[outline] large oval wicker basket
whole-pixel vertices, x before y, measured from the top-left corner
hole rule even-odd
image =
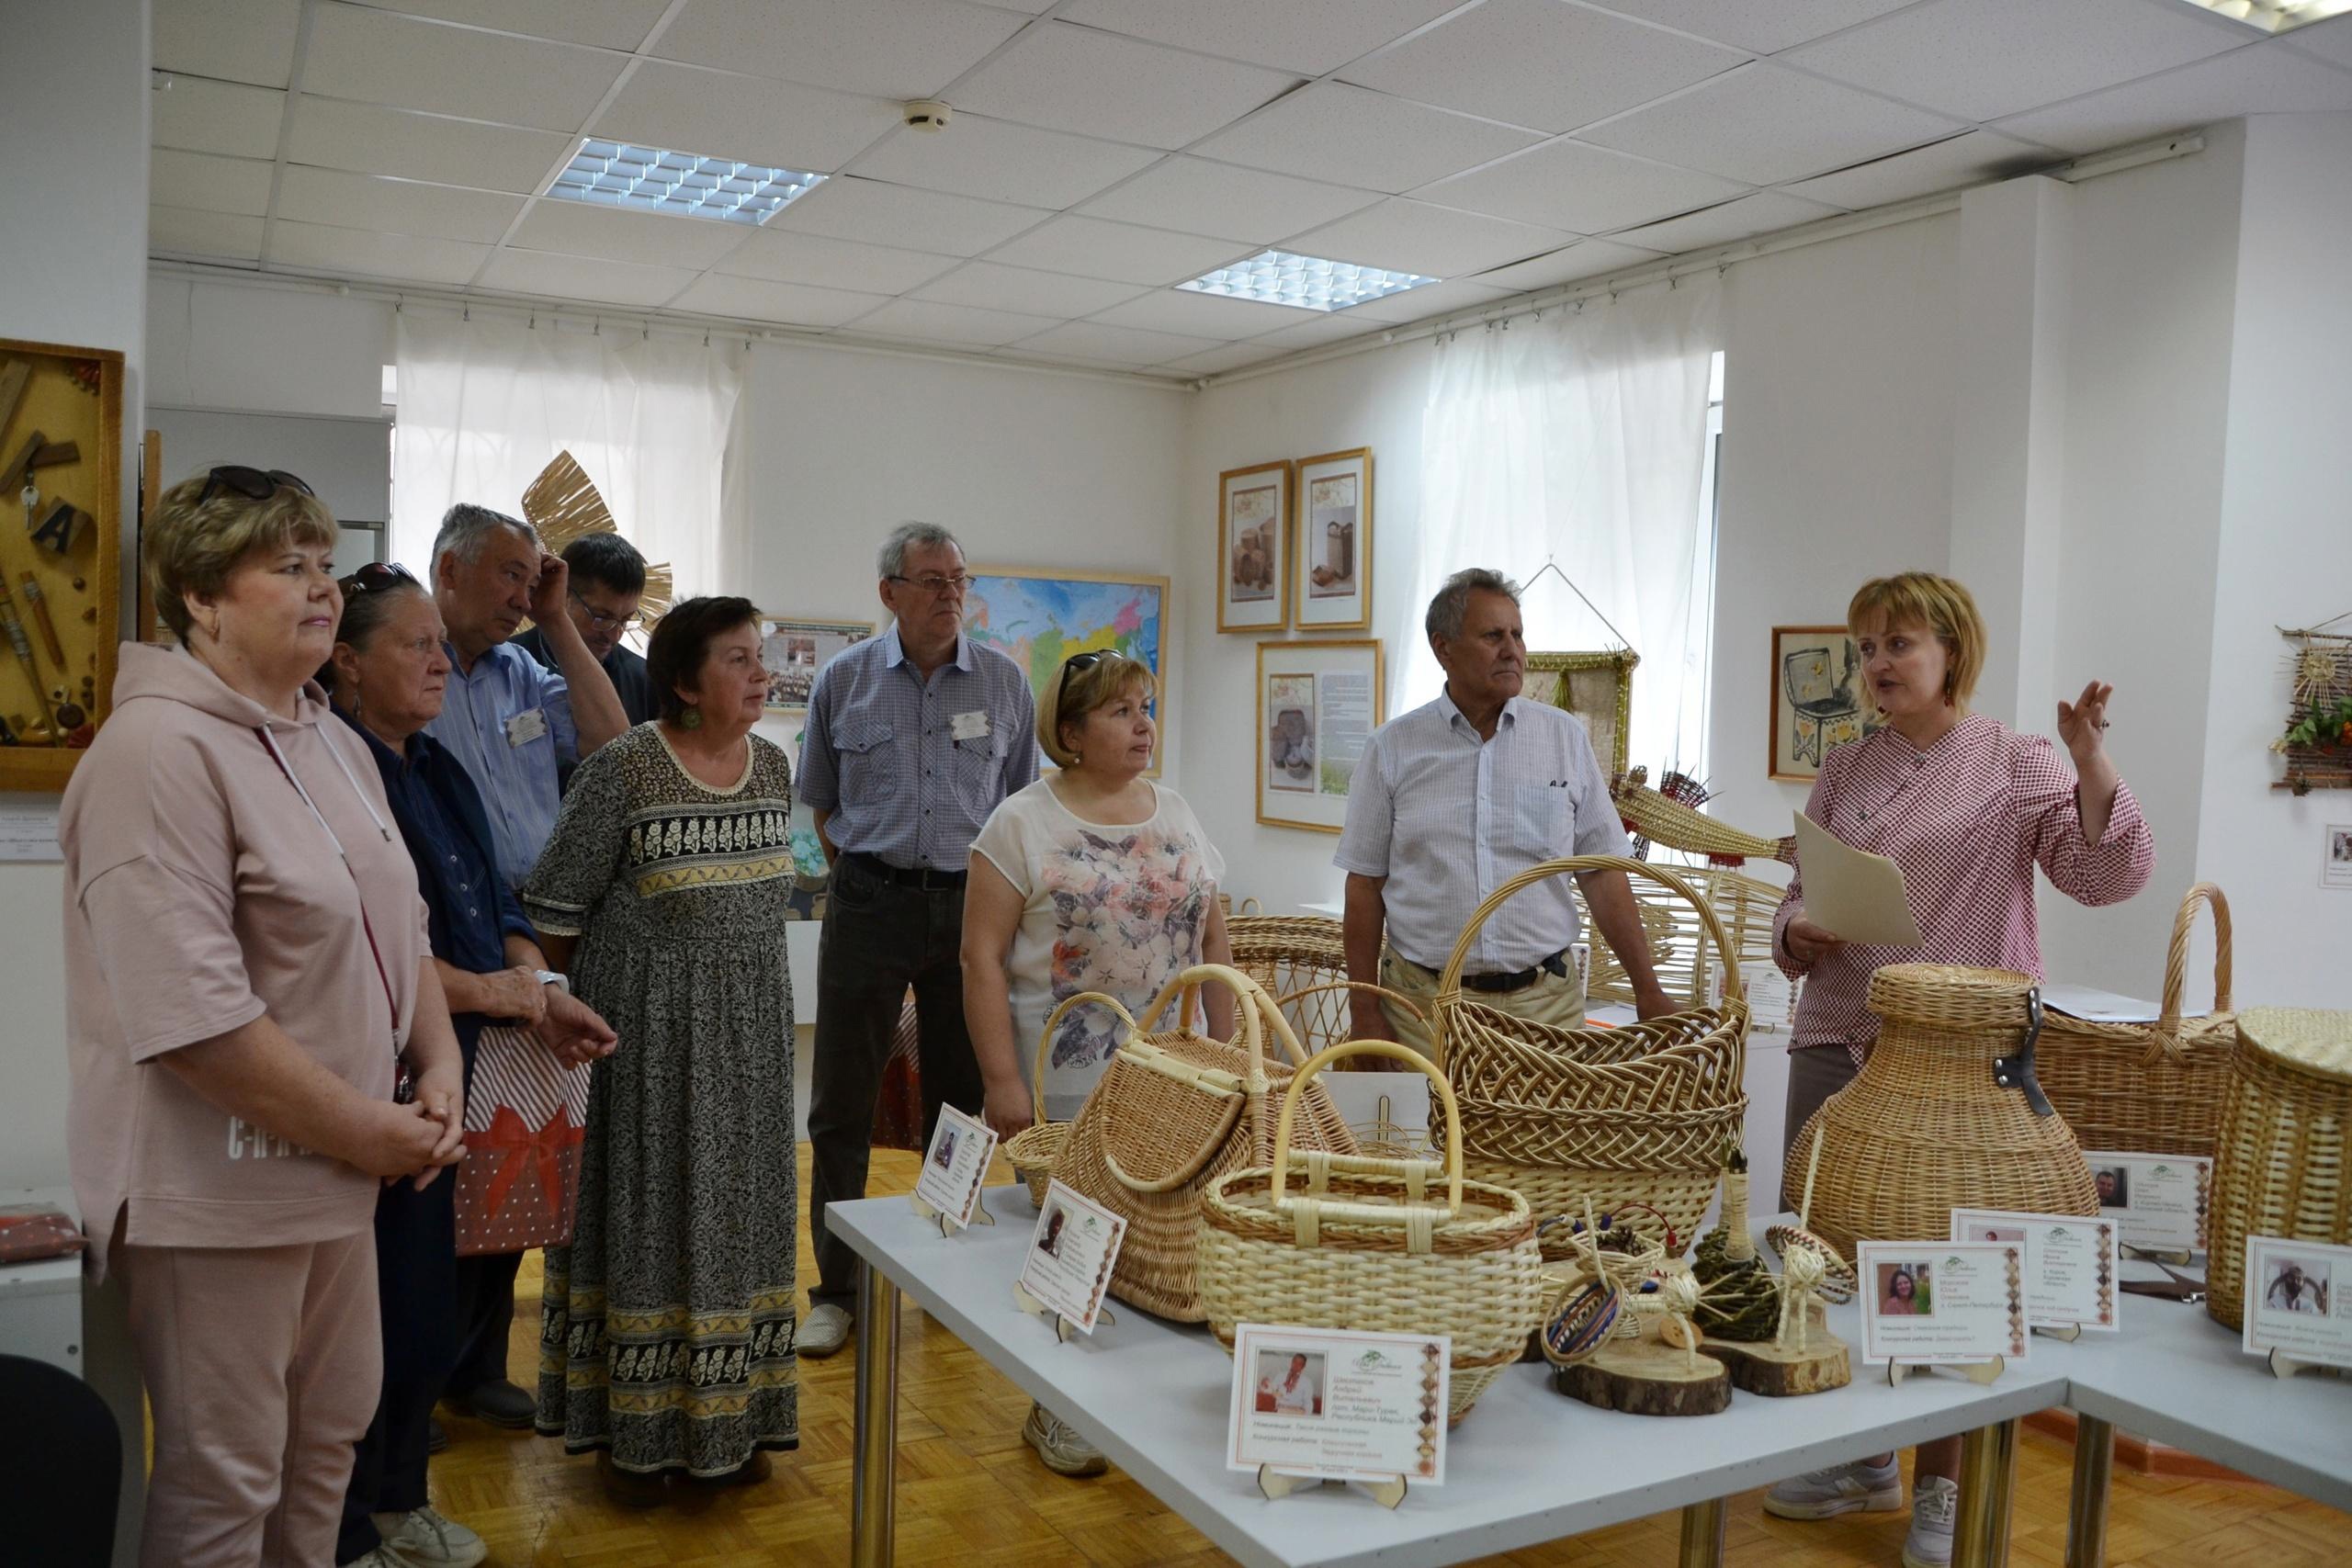
[[[2177,913],[2167,954],[2159,1017],[2154,1025],[2105,1023],[2050,1013],[2040,1044],[2039,1080],[2086,1150],[2158,1153],[2198,1157],[2213,1156],[2234,1035],[2232,993],[2232,923],[2226,897],[2211,883],[2190,887]],[[2183,1002],[2191,933],[2199,907],[2211,908],[2216,940],[2213,1011],[2202,1018],[2183,1018]]]
[[[2261,1008],[2240,1013],[2222,1111],[2209,1224],[2208,1314],[2234,1330],[2243,1326],[2245,1243],[2252,1235],[2352,1246],[2352,1012]]]
[[[1826,1100],[1801,1130],[1787,1168],[1782,1201],[1796,1209],[1815,1139],[1820,1145],[1809,1226],[1849,1258],[1858,1240],[1937,1239],[1950,1235],[1950,1210],[1963,1207],[2091,1216],[2098,1212],[2095,1187],[2080,1148],[2062,1115],[2036,1113],[2023,1088],[1996,1083],[1996,1060],[2014,1056],[2029,1041],[2039,1002],[2037,984],[2021,972],[1905,963],[1883,966],[1871,976],[1867,1003],[1882,1021],[1877,1041],[1854,1080]]]
[[[1471,914],[1439,982],[1435,1039],[1461,1117],[1465,1171],[1474,1179],[1521,1191],[1540,1222],[1564,1215],[1581,1218],[1589,1202],[1600,1214],[1628,1203],[1645,1203],[1664,1216],[1679,1250],[1689,1243],[1710,1201],[1726,1150],[1740,1144],[1747,1100],[1742,1087],[1747,1014],[1735,951],[1719,919],[1689,883],[1672,871],[1622,857],[1585,856],[1546,862],[1502,884]],[[1665,885],[1695,908],[1724,974],[1723,1002],[1617,1028],[1561,1029],[1532,1022],[1485,1003],[1460,987],[1464,965],[1482,924],[1511,896],[1549,877],[1612,869]],[[1562,1226],[1542,1242],[1547,1258],[1574,1256]]]
[[[1198,1237],[1200,1294],[1209,1323],[1228,1352],[1241,1323],[1451,1336],[1448,1423],[1458,1422],[1504,1370],[1521,1358],[1528,1337],[1543,1319],[1548,1299],[1532,1214],[1518,1192],[1464,1179],[1458,1118],[1450,1118],[1445,1163],[1294,1151],[1291,1138],[1303,1089],[1337,1059],[1385,1057],[1430,1073],[1439,1100],[1451,1091],[1420,1055],[1392,1042],[1336,1044],[1317,1054],[1296,1074],[1285,1097],[1270,1164],[1230,1171],[1214,1179],[1204,1195]]]
[[[1051,1168],[1053,1178],[1128,1219],[1128,1230],[1114,1267],[1110,1292],[1131,1304],[1172,1320],[1197,1323],[1205,1315],[1199,1298],[1197,1226],[1203,1192],[1216,1177],[1236,1168],[1270,1162],[1276,1131],[1268,1094],[1288,1088],[1294,1067],[1267,1061],[1264,1040],[1272,1034],[1297,1062],[1305,1059],[1288,1025],[1264,989],[1230,966],[1205,964],[1190,967],[1170,983],[1114,1054],[1088,1099],[1070,1122]],[[1354,1140],[1326,1092],[1312,1082],[1303,1091],[1295,1142],[1300,1149],[1354,1154]],[[1193,1017],[1199,990],[1206,983],[1224,984],[1236,994],[1241,1043],[1216,1041],[1180,1025]],[[1179,1028],[1154,1027],[1165,1016],[1180,1021]]]

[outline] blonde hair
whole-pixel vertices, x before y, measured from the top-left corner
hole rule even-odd
[[[1157,693],[1157,682],[1146,664],[1107,650],[1091,663],[1073,671],[1066,662],[1049,679],[1037,705],[1035,728],[1040,746],[1057,766],[1066,769],[1078,765],[1078,753],[1063,742],[1060,732],[1063,726],[1080,724],[1093,712],[1132,691],[1139,694],[1140,701],[1150,702]]]
[[[257,501],[229,488],[216,486],[209,499],[202,499],[210,477],[200,473],[173,486],[164,493],[145,529],[141,563],[157,613],[174,637],[185,645],[191,621],[185,596],[220,593],[235,569],[256,551],[275,551],[295,546],[334,547],[339,538],[336,520],[322,502],[293,485],[279,484],[266,499]]]
[[[1988,636],[1969,589],[1955,580],[1932,573],[1914,571],[1870,581],[1855,592],[1849,605],[1847,629],[1858,636],[1865,622],[1878,622],[1886,629],[1905,626],[1925,626],[1941,641],[1949,656],[1943,694],[1958,708],[1965,710],[1984,665]]]

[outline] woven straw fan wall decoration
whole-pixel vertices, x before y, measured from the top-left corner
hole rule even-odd
[[[560,452],[534,480],[521,498],[523,513],[539,534],[544,549],[560,556],[569,544],[590,534],[620,532],[607,506],[581,465],[567,450]],[[649,564],[639,612],[648,633],[670,609],[674,587],[669,563]]]

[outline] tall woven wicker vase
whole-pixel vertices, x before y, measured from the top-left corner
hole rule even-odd
[[[1878,1041],[1854,1081],[1827,1100],[1806,1123],[1790,1155],[1782,1199],[1798,1207],[1815,1138],[1822,1139],[1809,1226],[1850,1258],[1858,1239],[1934,1239],[1950,1235],[1950,1210],[1960,1206],[2089,1216],[2098,1213],[2096,1190],[2080,1149],[2063,1116],[2037,1111],[2013,1069],[1996,1082],[1996,1063],[2026,1046],[2039,1003],[2034,981],[2021,973],[1931,964],[1894,964],[1873,974],[1867,1001],[1882,1021]]]
[[[2246,1240],[2252,1235],[2352,1246],[2352,1012],[2259,1007],[2239,1014],[2222,1114],[2209,1224],[2208,1313],[2233,1330],[2243,1326]]]

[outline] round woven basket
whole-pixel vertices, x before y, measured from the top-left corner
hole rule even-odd
[[[1419,1054],[1392,1043],[1363,1042],[1328,1047],[1295,1075],[1283,1101],[1270,1164],[1228,1171],[1212,1181],[1204,1195],[1198,1239],[1200,1299],[1212,1328],[1229,1352],[1239,1323],[1451,1336],[1448,1425],[1460,1421],[1507,1366],[1518,1360],[1549,1303],[1532,1215],[1519,1193],[1464,1179],[1458,1118],[1442,1164],[1293,1150],[1292,1137],[1301,1093],[1328,1066],[1345,1057],[1388,1058],[1437,1076]],[[1431,1089],[1440,1098],[1451,1091],[1439,1077]]]
[[[1871,976],[1867,1003],[1882,1019],[1878,1039],[1854,1080],[1823,1103],[1798,1135],[1783,1187],[1784,1203],[1798,1207],[1805,1162],[1792,1156],[1821,1142],[1809,1226],[1850,1258],[1856,1240],[1934,1239],[1950,1235],[1951,1208],[1971,1207],[2053,1214],[2097,1215],[2096,1190],[2080,1149],[2063,1116],[2036,1114],[2022,1089],[1996,1084],[1995,1062],[2021,1049],[2039,1005],[2035,981],[2019,972],[1907,963],[1883,966]]]
[[[2352,1246],[2352,1012],[2261,1008],[2240,1013],[2224,1100],[2209,1222],[2207,1307],[2211,1317],[2234,1330],[2243,1327],[2246,1241],[2251,1235]]]
[[[1304,1049],[1310,1054],[1349,1038],[1346,996],[1328,993],[1321,987],[1348,979],[1341,927],[1339,920],[1318,916],[1283,917],[1244,914],[1227,921],[1227,937],[1233,966],[1247,974],[1274,998]]]

